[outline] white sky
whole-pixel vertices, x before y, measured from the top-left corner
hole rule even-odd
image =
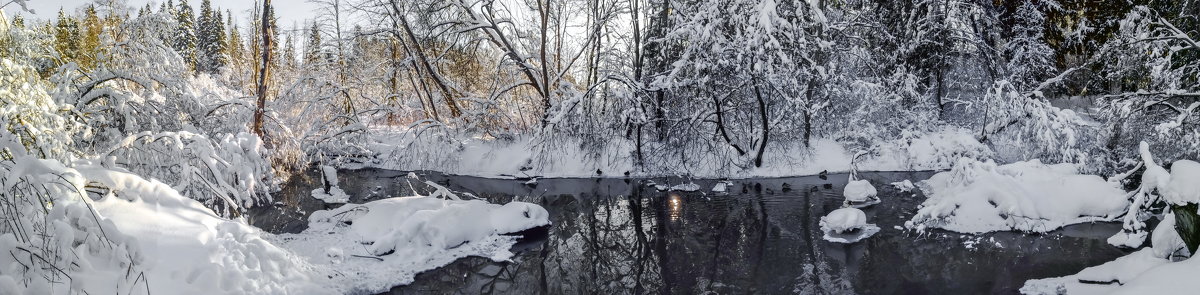
[[[73,11],[89,3],[98,2],[94,0],[26,0],[28,7],[36,12],[35,17],[30,17],[29,13],[21,10],[18,4],[9,4],[12,0],[0,0],[0,5],[6,5],[3,9],[10,18],[18,13],[30,18],[50,19],[55,17],[60,7],[69,12]],[[278,23],[281,28],[290,29],[294,23],[303,26],[306,19],[312,19],[315,14],[312,9],[317,6],[305,0],[271,0],[279,17]],[[255,4],[256,0],[210,0],[214,7],[224,10],[228,9],[234,13],[240,27],[244,29]],[[132,7],[135,12],[137,8],[149,3],[156,9],[167,0],[118,0]],[[203,0],[188,0],[189,5],[198,11]],[[178,5],[179,0],[174,0]]]

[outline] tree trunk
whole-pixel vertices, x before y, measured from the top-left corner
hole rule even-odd
[[[754,89],[756,98],[759,106],[759,112],[761,123],[762,132],[761,135],[761,139],[754,162],[756,167],[761,167],[765,150],[767,144],[769,132],[769,124],[766,103],[760,92],[758,85],[755,85]]]
[[[541,78],[542,84],[543,102],[543,112],[542,125],[547,126],[549,119],[549,112],[551,107],[549,86],[548,71],[547,52],[546,48],[548,44],[547,38],[549,11],[549,5],[548,1],[543,2],[539,0],[538,5],[538,10],[540,17],[540,41],[539,52],[541,64]]]
[[[716,118],[717,122],[716,124],[719,132],[726,142],[732,146],[737,152],[739,156],[745,155],[745,151],[737,144],[733,142],[728,133],[724,125],[722,105],[721,101],[715,96],[713,96],[713,99],[716,110]]]
[[[413,47],[409,52],[410,56],[416,57],[420,67],[423,67],[427,74],[442,93],[443,98],[453,117],[459,117],[461,113],[455,101],[449,88],[438,73],[430,64],[420,44],[407,20],[407,16],[399,9],[395,1],[393,0],[391,4],[394,14],[393,25],[395,28],[395,23],[397,18],[405,34],[410,41]]]
[[[263,129],[263,118],[265,111],[265,104],[267,93],[267,78],[270,73],[269,66],[271,58],[270,52],[271,44],[270,10],[271,0],[264,0],[261,24],[262,43],[261,66],[259,72],[257,84],[257,105],[253,117],[253,123],[252,130],[260,137],[266,138]]]

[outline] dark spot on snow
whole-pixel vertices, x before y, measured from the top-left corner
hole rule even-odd
[[[523,211],[523,214],[525,218],[530,218],[530,215],[528,211],[526,210],[527,211]]]

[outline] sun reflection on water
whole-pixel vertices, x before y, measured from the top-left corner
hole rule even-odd
[[[682,219],[683,207],[682,197],[675,193],[669,193],[669,215],[671,221],[678,221]]]

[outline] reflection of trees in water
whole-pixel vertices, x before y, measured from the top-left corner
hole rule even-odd
[[[847,293],[851,288],[841,267],[846,261],[830,263],[828,253],[823,253],[819,232],[812,227],[826,210],[819,199],[812,199],[808,192],[790,196],[753,194],[734,197],[729,196],[677,195],[634,189],[629,196],[610,197],[583,195],[547,196],[535,201],[548,208],[555,222],[548,239],[540,248],[517,256],[512,263],[495,263],[479,258],[470,258],[418,277],[418,285],[399,289],[406,291],[435,290],[439,292],[456,289],[463,293],[619,294],[667,293],[688,294],[711,292],[722,293]],[[769,197],[771,202],[785,202],[789,204],[767,204]]]
[[[586,196],[576,199],[573,205],[560,211],[565,214],[554,230],[563,232],[566,239],[551,239],[545,249],[550,250],[543,264],[547,281],[552,282],[545,291],[552,294],[607,293],[639,293],[652,292],[660,288],[661,280],[652,248],[652,238],[647,230],[655,228],[656,220],[645,218],[645,207],[652,201],[641,197],[641,192],[636,190],[630,197],[594,197]]]
[[[836,189],[845,185],[844,176],[827,179],[762,179],[741,181],[733,196],[660,193],[637,182],[614,179],[549,179],[532,188],[513,181],[473,179],[453,182],[496,203],[516,200],[537,203],[547,208],[554,223],[547,239],[514,257],[512,263],[495,263],[483,258],[467,258],[417,277],[416,284],[395,289],[396,293],[532,294],[759,293],[843,294],[858,291],[869,293],[1010,293],[1028,278],[1064,276],[1125,254],[1105,244],[1104,238],[1120,227],[1089,237],[1032,237],[1020,234],[987,235],[974,251],[964,249],[963,240],[977,237],[953,234],[921,236],[889,229],[904,222],[922,198],[879,185],[886,202],[866,210],[869,219],[886,230],[860,243],[845,245],[823,241],[818,227],[820,216],[841,206],[842,194]],[[875,183],[928,178],[932,173],[866,175]],[[990,247],[986,240],[994,235],[1004,247]],[[792,184],[792,190],[782,189],[785,182]],[[563,192],[587,192],[578,195]]]

